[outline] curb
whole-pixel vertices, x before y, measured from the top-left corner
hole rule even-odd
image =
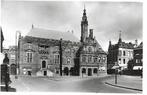
[[[142,89],[139,89],[127,87],[118,85],[113,84],[106,82],[104,83],[106,84],[117,87],[128,89],[132,90],[143,91]]]

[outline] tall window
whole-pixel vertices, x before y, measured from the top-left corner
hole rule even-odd
[[[123,52],[123,56],[126,56],[126,52],[124,50]]]
[[[125,59],[123,59],[123,63],[125,64]]]
[[[98,61],[101,62],[101,57],[100,58],[99,56]]]
[[[103,61],[105,64],[106,59],[107,58],[103,57]]]
[[[88,62],[92,62],[92,55],[89,55],[88,58]]]
[[[27,62],[30,63],[32,62],[32,58],[33,56],[32,52],[27,52],[26,54],[27,58]]]
[[[97,62],[97,57],[95,55],[94,60],[94,62]]]
[[[67,64],[70,64],[70,60],[71,62],[70,58],[67,58]]]
[[[82,58],[82,62],[86,62],[86,55],[83,55]]]
[[[42,61],[42,68],[46,68],[46,61]]]
[[[119,64],[121,64],[121,58],[119,58]]]
[[[119,50],[119,56],[122,56],[122,52],[123,51]]]
[[[55,55],[54,58],[54,63],[57,64],[59,63],[59,55]]]

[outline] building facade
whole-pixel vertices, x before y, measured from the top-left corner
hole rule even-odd
[[[105,73],[107,69],[106,70],[107,65],[106,67],[107,61],[107,54],[103,51],[101,47],[94,36],[93,35],[93,29],[89,29],[89,34],[88,31],[88,22],[86,14],[86,9],[84,9],[84,11],[81,23],[81,42],[80,57],[80,75],[85,76],[85,75],[88,76],[96,76],[101,73]]]
[[[70,32],[60,32],[52,30],[49,30],[37,28],[32,27],[32,28],[28,34],[24,37],[19,37],[18,47],[19,69],[19,74],[24,75],[48,76],[62,76],[60,75],[67,76],[73,75],[88,76],[98,76],[99,72],[107,73],[106,72],[106,63],[107,58],[106,54],[102,49],[94,36],[93,38],[93,31],[91,28],[88,36],[88,22],[86,14],[86,10],[84,8],[84,11],[81,24],[81,41],[80,41]]]
[[[133,70],[142,70],[143,68],[143,42],[141,42],[139,46],[135,48],[134,49],[134,56],[133,54],[134,58]]]
[[[40,29],[36,28],[32,28],[28,35],[23,38],[21,38],[20,43],[20,63],[19,61],[20,69],[20,74],[32,75],[45,76],[49,76],[53,74],[59,75],[61,73],[64,75],[70,75],[74,72],[71,72],[74,67],[74,64],[75,54],[79,46],[79,43],[72,34],[72,33],[67,32],[66,34],[66,31],[64,36],[64,33],[50,30]],[[61,69],[62,67],[62,72],[60,69],[60,44],[63,44],[61,45],[62,51],[62,64],[63,62]],[[50,33],[50,35],[46,35],[46,33]],[[40,37],[40,33],[42,36],[44,37]],[[32,34],[35,33],[35,35]],[[59,39],[62,38],[62,40]],[[48,39],[49,38],[51,39]]]
[[[120,70],[124,70],[127,69],[128,62],[133,59],[133,54],[134,46],[137,44],[132,44],[131,42],[127,43],[123,42],[121,36],[121,32],[119,38],[119,39],[117,44],[112,45],[111,42],[112,41],[109,41],[109,45],[107,59],[107,73],[111,73],[112,68],[115,64],[116,63],[120,66]]]

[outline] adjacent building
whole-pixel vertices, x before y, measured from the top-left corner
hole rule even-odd
[[[135,48],[134,49],[134,56],[133,54],[134,58],[133,70],[142,70],[143,68],[143,42],[141,42],[140,45]]]
[[[134,44],[130,43],[132,42],[127,43],[123,42],[121,37],[121,33],[120,31],[118,43],[113,45],[111,42],[112,41],[109,41],[109,45],[107,59],[107,73],[112,73],[111,70],[112,72],[112,68],[115,64],[115,63],[119,64],[117,65],[120,66],[120,70],[124,70],[127,69],[128,61],[132,60],[133,58],[133,52],[134,48],[137,44],[138,43]]]

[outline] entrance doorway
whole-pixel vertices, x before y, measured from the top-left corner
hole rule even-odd
[[[92,74],[92,69],[90,68],[88,68],[88,76],[91,76]]]
[[[32,76],[31,75],[31,71],[28,71],[28,75]]]
[[[46,61],[42,61],[42,68],[46,68]]]
[[[69,70],[68,67],[65,67],[64,70],[64,75],[68,75],[69,74]]]
[[[44,71],[44,76],[47,76],[47,71]]]

